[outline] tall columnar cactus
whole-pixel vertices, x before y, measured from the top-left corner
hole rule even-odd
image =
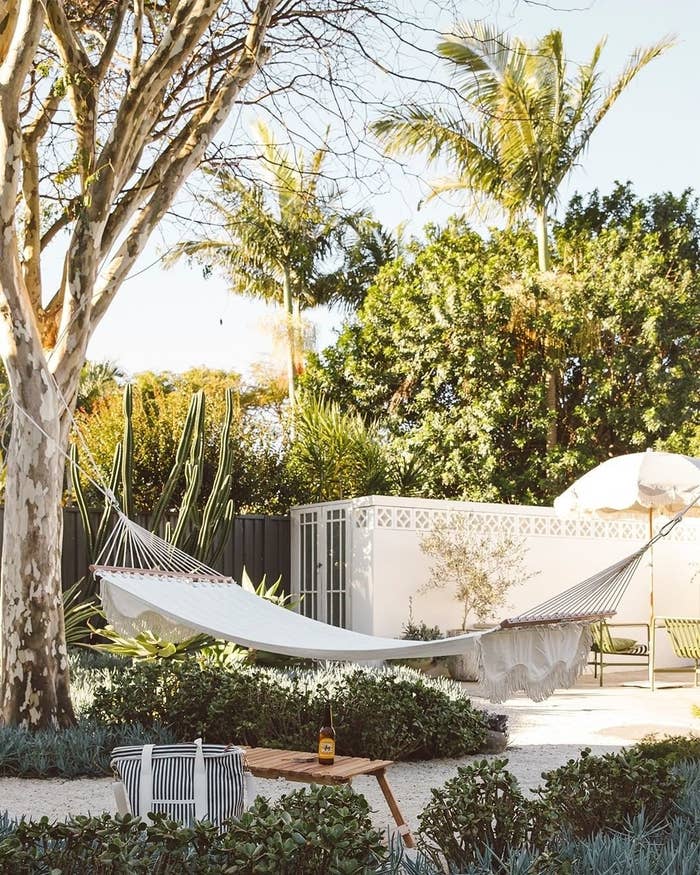
[[[233,388],[226,390],[226,411],[222,426],[217,465],[210,492],[202,504],[200,496],[204,476],[205,422],[205,395],[201,390],[193,395],[178,443],[172,467],[166,480],[162,495],[149,518],[151,531],[159,532],[163,525],[166,539],[207,564],[213,564],[217,559],[233,525],[234,507],[230,494],[234,460],[231,436],[234,412]],[[122,440],[115,447],[109,487],[126,516],[133,514],[133,459],[134,445],[132,388],[127,385],[124,396],[124,428]],[[95,530],[89,515],[79,468],[77,447],[73,446],[71,453],[71,472],[76,501],[83,523],[91,563],[98,558],[108,537],[113,508],[111,502],[106,498],[100,522]],[[171,506],[172,497],[184,476],[184,490],[178,509]]]

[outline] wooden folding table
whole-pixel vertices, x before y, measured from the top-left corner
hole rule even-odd
[[[333,765],[319,765],[316,754],[295,751],[266,748],[244,748],[248,767],[253,775],[257,777],[331,785],[351,784],[353,778],[363,775],[374,775],[377,780],[405,844],[410,848],[415,847],[414,840],[386,778],[386,769],[392,761],[343,756],[336,756]]]

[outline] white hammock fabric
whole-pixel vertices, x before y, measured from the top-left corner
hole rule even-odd
[[[179,641],[198,633],[204,633],[251,648],[299,657],[345,661],[412,658],[458,655],[477,647],[481,690],[485,698],[499,703],[521,691],[536,701],[546,698],[558,687],[570,687],[585,665],[591,642],[590,626],[585,623],[569,623],[474,632],[435,641],[413,641],[376,637],[327,625],[275,605],[241,588],[230,579],[194,580],[181,575],[146,571],[97,567],[94,572],[101,580],[101,597],[107,619],[120,634],[129,635],[150,631],[172,641]]]

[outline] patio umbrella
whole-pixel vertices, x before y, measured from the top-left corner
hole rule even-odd
[[[629,511],[645,514],[648,520],[648,531],[650,540],[653,535],[655,513],[672,514],[684,509],[700,494],[700,459],[678,454],[648,450],[646,452],[623,455],[607,460],[585,474],[565,490],[554,502],[555,511],[562,515],[574,513],[597,513]],[[650,688],[654,688],[654,626],[655,622],[653,548],[650,552],[650,645],[649,678]],[[700,505],[696,505],[689,513],[700,513]]]

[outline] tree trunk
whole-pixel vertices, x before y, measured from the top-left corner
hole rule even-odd
[[[546,272],[551,270],[551,254],[548,235],[548,216],[546,207],[544,207],[537,213],[536,220],[536,231],[538,251],[538,262],[540,272]]]
[[[557,422],[558,410],[558,377],[556,369],[552,368],[546,375],[545,382],[545,402],[549,417],[546,441],[546,448],[549,452],[558,445],[558,426]],[[538,253],[538,264],[540,272],[544,273],[551,270],[551,254],[548,235],[548,216],[546,206],[537,213],[536,220],[536,230]]]
[[[294,410],[296,394],[295,331],[294,304],[291,283],[291,279],[288,271],[285,267],[283,277],[283,301],[285,313],[286,327],[287,349],[288,395],[291,409]]]
[[[7,458],[7,483],[5,495],[4,534],[1,569],[2,591],[2,671],[1,704],[2,721],[8,725],[21,725],[29,728],[64,727],[75,722],[69,692],[69,672],[62,606],[61,566],[63,457],[58,449],[61,439],[60,413],[56,393],[44,368],[25,369],[21,376],[10,373],[11,383],[26,416],[15,407],[12,424],[13,434]],[[44,435],[31,420],[39,425]]]

